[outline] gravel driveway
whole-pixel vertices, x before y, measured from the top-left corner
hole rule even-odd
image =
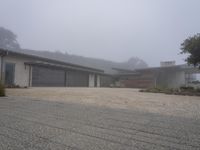
[[[130,109],[132,110],[137,109],[141,111],[153,113],[157,113],[165,115],[176,116],[191,118],[196,118],[200,119],[200,97],[182,96],[170,95],[150,93],[144,93],[138,92],[138,89],[113,88],[30,88],[28,89],[8,89],[6,93],[10,96],[14,96],[28,98],[33,98],[37,99],[50,101],[67,102],[81,104],[97,106],[109,107],[111,108]]]
[[[158,94],[140,93],[133,89],[105,89],[73,88],[32,88],[30,89],[15,89],[7,90],[9,97],[4,98],[0,98],[0,149],[5,150],[55,150],[73,149],[88,150],[130,150],[135,149],[144,150],[170,150],[174,149],[181,150],[200,150],[200,121],[199,117],[200,107],[200,97],[177,96]]]

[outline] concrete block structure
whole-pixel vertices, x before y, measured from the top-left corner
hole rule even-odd
[[[200,70],[197,68],[192,67],[194,66],[182,65],[175,65],[169,66],[163,65],[165,66],[151,68],[139,69],[126,71],[122,71],[122,69],[114,69],[119,71],[118,73],[114,75],[115,81],[118,85],[120,83],[121,88],[122,87],[135,88],[142,88],[157,87],[174,88],[178,88],[181,86],[188,86],[189,81],[188,78],[188,74],[189,76],[195,73],[200,73]]]

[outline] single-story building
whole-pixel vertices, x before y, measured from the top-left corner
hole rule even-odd
[[[0,49],[0,80],[7,86],[34,87],[117,87],[136,88],[159,87],[166,87],[175,88],[186,85],[191,85],[191,78],[193,73],[200,73],[200,70],[188,65],[175,65],[175,62],[162,62],[160,67],[146,68],[142,69],[130,70],[117,68],[113,68],[115,74],[105,74],[103,70],[88,67],[65,62],[42,57],[34,55],[27,54],[19,52]]]
[[[3,83],[7,86],[34,87],[100,87],[100,76],[104,74],[104,71],[102,70],[92,68],[59,61],[33,55],[26,54],[18,52],[0,49],[0,78]]]

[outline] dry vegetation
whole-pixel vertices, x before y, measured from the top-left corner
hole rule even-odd
[[[162,93],[166,94],[181,95],[196,96],[200,96],[200,88],[196,88],[188,86],[181,86],[183,87],[172,89],[174,88],[163,88],[159,87],[153,88],[144,89],[140,90],[140,92],[144,92],[155,93]]]

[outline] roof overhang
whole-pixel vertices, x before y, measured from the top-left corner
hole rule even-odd
[[[25,62],[26,65],[43,65],[51,67],[54,67],[52,66],[59,68],[59,67],[62,68],[62,67],[66,68],[70,68],[74,70],[79,70],[93,73],[104,74],[104,71],[102,70],[88,67],[74,64],[70,63],[48,58],[42,57],[36,55],[32,55],[19,52],[12,51],[8,50],[0,49],[0,55],[3,56],[9,55],[14,56],[29,58],[33,60],[33,59],[38,61],[34,62]]]
[[[63,70],[74,70],[86,72],[98,74],[102,74],[104,73],[100,72],[84,68],[70,66],[68,65],[63,65],[50,63],[44,62],[26,62],[23,64],[33,66],[38,66],[42,67],[51,68]]]

